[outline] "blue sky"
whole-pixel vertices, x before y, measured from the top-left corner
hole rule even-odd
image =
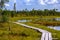
[[[15,0],[17,1],[13,0],[10,0],[10,2],[5,4],[9,4],[9,6],[6,5],[6,8],[10,10],[13,10],[13,5],[15,1],[16,3],[16,9],[18,10],[22,10],[27,8],[29,10],[34,9],[32,8],[37,9],[42,9],[40,10],[47,9],[54,9],[55,8],[59,10],[60,12],[60,0]]]

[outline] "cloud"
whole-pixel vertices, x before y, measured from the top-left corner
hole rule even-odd
[[[10,6],[10,5],[5,3],[4,5],[6,6]]]
[[[32,2],[36,1],[34,0],[24,0],[24,3],[27,5],[32,5]]]
[[[54,1],[50,0],[52,1],[46,3],[51,4],[59,3],[58,2],[58,0],[52,0]]]
[[[44,1],[45,0],[38,0],[38,3],[42,5],[46,5]]]
[[[25,1],[29,3],[31,1],[32,0],[27,0]]]
[[[24,0],[25,3],[29,3],[31,0]]]
[[[42,5],[53,4],[58,3],[58,0],[38,0],[38,3]]]

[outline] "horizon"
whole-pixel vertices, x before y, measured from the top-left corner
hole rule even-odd
[[[54,9],[58,9],[59,12],[60,10],[60,1],[58,0],[52,0],[54,1],[50,0],[36,0],[38,1],[34,0],[9,0],[9,2],[5,4],[6,6],[5,7],[9,10],[13,10],[14,4],[15,2],[16,4],[16,10],[18,10],[18,11],[26,9],[31,10],[34,8],[36,10],[40,9],[41,10],[48,9],[49,10]]]

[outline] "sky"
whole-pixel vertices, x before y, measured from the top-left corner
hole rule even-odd
[[[60,12],[60,0],[9,0],[9,2],[7,3],[5,3],[7,9],[12,10],[13,10],[14,3],[16,3],[16,10],[22,10],[27,8],[28,10],[32,10],[33,8],[37,10],[40,9],[40,10],[49,9],[54,9],[54,8],[59,10]]]

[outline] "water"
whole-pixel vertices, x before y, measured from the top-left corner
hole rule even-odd
[[[60,18],[54,18],[58,21],[60,21]]]
[[[52,27],[54,26],[49,26],[47,27],[55,30],[60,30],[60,26],[56,26]]]
[[[53,26],[55,27],[51,26],[48,26],[48,28],[55,29],[56,30],[60,30],[60,26]],[[31,22],[33,20],[19,20],[16,22]],[[60,20],[60,19],[56,19],[57,21]]]
[[[33,20],[18,20],[18,22],[31,22]]]
[[[51,26],[48,26],[48,28],[55,29],[56,30],[60,30],[60,26],[53,26],[55,27]],[[54,18],[58,21],[60,21],[60,18]]]

